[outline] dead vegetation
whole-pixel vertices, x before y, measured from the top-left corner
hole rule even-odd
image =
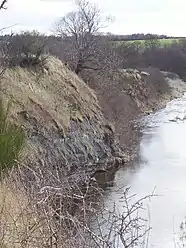
[[[47,55],[45,47],[45,39],[41,39],[39,33],[32,31],[34,32],[22,32],[22,33],[18,35],[19,34],[14,35],[14,34],[4,36],[0,43],[1,55],[1,60],[9,67],[14,67],[18,66],[23,68],[27,68],[31,69],[35,71],[42,71],[46,68],[46,63]]]
[[[98,97],[105,118],[115,125],[115,136],[119,137],[120,143],[123,147],[125,151],[129,150],[130,154],[135,154],[135,148],[140,139],[140,132],[135,126],[135,120],[141,115],[145,113],[149,113],[156,109],[158,109],[165,105],[165,103],[172,99],[172,92],[162,73],[158,69],[152,68],[140,70],[134,69],[122,69],[115,71],[111,71],[112,75],[108,75],[107,71],[101,74],[94,72],[89,72],[85,75],[88,85],[94,89]]]
[[[75,187],[75,183],[66,180],[55,186],[50,186],[44,178],[45,187],[41,187],[43,182],[41,179],[40,189],[37,194],[29,194],[24,191],[20,181],[10,177],[0,185],[0,247],[12,248],[13,247],[17,248],[22,247],[26,248],[41,247],[55,248],[62,247],[67,248],[71,247],[78,248],[116,248],[120,247],[129,248],[136,246],[141,247],[145,247],[148,237],[149,228],[147,220],[140,217],[144,209],[144,203],[151,196],[136,200],[135,196],[130,194],[129,189],[124,190],[121,196],[121,201],[123,205],[122,212],[118,212],[116,205],[111,205],[109,209],[100,201],[102,194],[100,190],[95,186],[86,186],[82,191],[76,184],[76,189],[71,187]],[[92,197],[92,191],[93,189],[95,198]],[[71,208],[74,204],[74,210]],[[91,198],[88,194],[91,193]]]
[[[65,67],[60,61],[50,56],[47,61],[47,70],[43,73],[37,73],[30,70],[18,67],[7,69],[1,81],[1,85],[2,91],[7,98],[13,98],[14,103],[13,108],[14,108],[12,116],[16,117],[16,113],[19,117],[19,112],[23,111],[27,111],[28,113],[33,112],[40,121],[46,122],[50,125],[54,126],[58,124],[62,126],[65,130],[69,125],[70,120],[76,118],[80,120],[90,117],[99,111],[98,103],[96,97],[86,84]]]
[[[95,179],[87,173],[87,169],[97,169],[100,164],[115,156],[116,148],[114,132],[110,125],[106,125],[98,100],[93,90],[62,63],[54,57],[43,57],[43,47],[42,43],[33,44],[34,39],[25,33],[21,39],[17,38],[17,43],[7,48],[9,54],[7,66],[2,78],[0,91],[5,100],[12,99],[11,120],[22,125],[28,136],[28,141],[26,145],[24,161],[15,161],[18,168],[13,168],[0,185],[0,248],[44,248],[72,247],[83,248],[122,248],[145,247],[148,235],[149,227],[145,219],[141,218],[141,213],[144,201],[151,196],[136,200],[126,188],[121,196],[123,204],[123,212],[118,212],[115,203],[111,209],[107,209],[104,205],[102,190],[98,186]],[[62,22],[68,25],[65,31],[67,36],[69,31],[69,20],[75,22],[80,21],[79,29],[75,34],[75,54],[75,71],[78,75],[84,69],[93,70],[92,65],[95,60],[95,35],[99,30],[99,24],[100,12],[86,1],[79,1],[79,17],[74,13],[63,18]],[[109,111],[112,106],[112,116],[111,120],[118,124],[118,115],[126,113],[128,109],[124,111],[117,106],[126,107],[123,103],[132,104],[131,112],[137,113],[137,102],[138,98],[131,101],[131,94],[126,93],[126,86],[133,89],[134,97],[142,92],[143,81],[136,88],[136,80],[124,85],[120,80],[113,86],[107,74],[112,67],[112,72],[117,69],[118,64],[114,57],[110,58],[109,47],[105,47],[104,53],[100,55],[99,62],[104,59],[104,69],[108,68],[97,83],[103,82],[99,94],[103,93],[103,107]],[[113,74],[112,81],[119,75]],[[8,1],[3,1],[0,10],[4,5]],[[33,67],[37,68],[41,66],[40,70],[33,70]],[[131,122],[127,122],[126,127],[130,126]],[[120,130],[123,123],[119,123]]]

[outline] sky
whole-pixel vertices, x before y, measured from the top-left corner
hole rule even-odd
[[[103,14],[104,15],[111,15],[115,20],[103,31],[118,34],[147,33],[151,33],[164,34],[174,36],[186,36],[186,0],[89,0],[97,5]],[[37,30],[43,33],[49,33],[54,26],[54,23],[58,21],[63,16],[74,9],[75,5],[73,0],[8,0],[7,9],[0,13],[1,22],[0,23],[0,28],[16,25],[8,29],[13,31],[32,30]]]

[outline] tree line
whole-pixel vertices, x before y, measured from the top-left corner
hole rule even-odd
[[[153,37],[159,39],[181,39],[185,37],[170,36],[164,35],[163,34],[161,35],[150,33],[146,33],[148,34],[141,33],[126,35],[115,35],[111,33],[107,33],[106,35],[112,37],[110,38],[114,41],[133,41],[144,40],[148,40],[152,38]]]

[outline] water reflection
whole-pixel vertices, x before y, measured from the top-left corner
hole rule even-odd
[[[116,189],[125,186],[131,186],[131,191],[141,197],[149,194],[156,188],[155,192],[158,196],[153,198],[151,202],[149,202],[151,224],[152,228],[149,244],[149,247],[166,248],[175,248],[173,232],[179,232],[180,224],[186,214],[186,120],[184,120],[184,116],[186,116],[186,98],[185,96],[181,99],[175,100],[168,104],[166,108],[142,120],[143,127],[143,135],[140,146],[140,153],[139,151],[140,160],[136,161],[130,168],[119,170],[115,176],[115,186],[111,188],[107,191],[106,202],[109,205],[111,201],[119,204],[118,194],[115,193]],[[169,120],[176,120],[174,122]]]

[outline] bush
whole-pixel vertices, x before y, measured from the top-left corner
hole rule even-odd
[[[148,67],[149,66],[155,67],[158,68],[163,71],[167,71],[175,73],[179,75],[182,79],[186,79],[186,52],[185,45],[184,41],[181,40],[180,42],[173,42],[170,44],[163,47],[160,47],[152,49],[146,49],[143,54],[144,62],[144,66]]]
[[[10,102],[8,103],[7,108],[4,108],[2,100],[0,100],[0,172],[1,174],[7,172],[7,170],[11,169],[15,163],[18,159],[24,145],[26,136],[25,137],[25,133],[21,127],[11,123],[8,119],[8,116],[10,108]]]
[[[7,64],[11,67],[20,66],[24,68],[44,69],[45,65],[47,56],[45,54],[45,40],[44,42],[45,37],[44,36],[40,36],[38,33],[34,32],[25,32],[21,34],[9,37],[3,40],[6,44],[6,49],[5,54],[7,54]]]

